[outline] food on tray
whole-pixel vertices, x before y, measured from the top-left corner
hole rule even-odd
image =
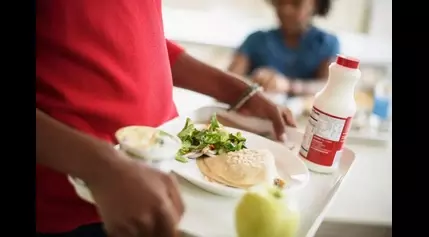
[[[129,126],[119,129],[115,134],[118,141],[120,145],[121,149],[129,154],[134,158],[142,158],[148,160],[159,160],[172,159],[175,155],[176,151],[181,147],[181,142],[178,138],[163,131],[155,128],[143,126]]]
[[[234,134],[228,132],[225,128],[218,120],[215,113],[211,118],[209,124],[204,128],[199,130],[195,126],[192,121],[188,118],[183,129],[177,134],[182,142],[182,148],[177,152],[176,160],[183,162],[187,162],[187,158],[196,159],[196,163],[199,169],[207,181],[214,182],[236,188],[247,188],[264,183],[270,183],[282,188],[284,187],[285,183],[281,178],[277,176],[277,171],[273,155],[267,150],[261,150],[247,149],[245,144],[246,140],[239,131]]]
[[[300,218],[299,211],[296,205],[291,198],[285,196],[278,188],[270,186],[262,186],[249,190],[240,200],[235,211],[235,223],[236,231],[239,237],[291,237],[296,236],[298,230]]]
[[[278,177],[274,179],[274,185],[278,187],[279,188],[283,189],[285,186],[285,181],[282,179]]]
[[[241,151],[231,152],[212,157],[196,159],[197,164],[202,174],[210,181],[237,188],[243,188],[245,189],[263,183],[274,183],[277,176],[277,172],[273,155],[269,151],[265,150],[242,149]]]
[[[184,158],[190,158],[194,159],[203,156],[214,156],[232,151],[238,151],[245,148],[246,139],[238,132],[235,134],[230,133],[224,129],[223,125],[218,122],[215,113],[211,118],[210,122],[206,128],[202,129],[197,129],[191,119],[187,118],[184,128],[177,135],[182,142],[182,146],[180,149],[176,158],[179,158],[182,163]]]
[[[155,145],[163,146],[170,142],[174,142],[174,138],[170,135],[162,130],[154,129],[142,126],[132,126],[126,127],[121,129],[117,131],[116,136],[120,144],[126,144],[129,146],[137,148],[144,148],[146,149],[152,146],[157,146]]]

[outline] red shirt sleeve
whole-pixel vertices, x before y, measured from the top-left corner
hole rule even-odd
[[[182,52],[184,52],[184,49],[169,40],[166,40],[166,42],[168,53],[170,64],[171,65],[173,65]]]

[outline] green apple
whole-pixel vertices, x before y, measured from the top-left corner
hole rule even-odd
[[[293,203],[291,199],[287,198],[283,192],[278,188],[274,186],[263,186],[255,189],[251,189],[247,193],[243,195],[236,208],[235,215],[235,224],[238,237],[292,237],[296,235],[299,225],[299,212],[297,207]]]

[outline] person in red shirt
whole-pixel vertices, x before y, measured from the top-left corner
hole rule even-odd
[[[119,128],[130,125],[158,126],[178,115],[172,97],[173,85],[203,93],[246,111],[253,115],[272,120],[279,139],[284,132],[284,125],[294,123],[289,111],[278,108],[246,82],[237,77],[207,65],[191,57],[175,44],[165,39],[162,21],[161,0],[72,0],[37,0],[36,5],[36,226],[37,236],[98,237],[104,236],[117,237],[128,237],[147,236],[164,237],[175,236],[177,224],[185,210],[174,179],[170,176],[131,159],[113,148],[114,132]],[[75,193],[67,178],[67,174],[80,178],[86,182],[96,202],[97,207],[81,200]]]

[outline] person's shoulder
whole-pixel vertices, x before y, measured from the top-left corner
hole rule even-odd
[[[258,40],[263,39],[265,36],[270,35],[272,30],[267,30],[269,31],[263,30],[257,30],[249,34],[247,38],[249,39]]]
[[[272,30],[256,30],[248,35],[242,44],[241,48],[246,47],[250,47],[252,48],[257,47],[262,44],[270,38],[274,31]]]
[[[238,52],[251,58],[254,57],[258,57],[259,52],[264,52],[268,43],[272,41],[273,41],[274,37],[276,37],[276,33],[275,29],[271,30],[272,29],[268,30],[257,30],[249,34],[244,41],[237,49]]]
[[[320,57],[325,58],[329,57],[329,58],[333,57],[340,52],[340,43],[336,35],[327,31],[314,27],[313,26],[310,39],[311,49],[316,51],[319,52]]]
[[[322,46],[328,46],[336,47],[339,43],[338,37],[334,34],[325,30],[315,27],[313,27],[312,31],[312,36],[311,38]]]

